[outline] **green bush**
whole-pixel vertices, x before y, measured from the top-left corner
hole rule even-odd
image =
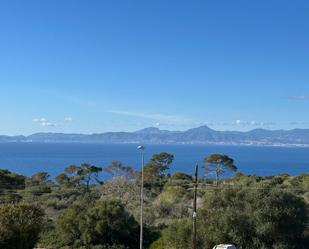
[[[43,217],[44,213],[39,207],[32,205],[20,203],[18,204],[4,204],[0,205],[0,248],[7,249],[33,249],[38,240],[40,231],[41,231],[43,222]]]
[[[105,246],[124,245],[130,248],[135,249],[138,245],[138,236],[139,232],[138,231],[139,225],[132,216],[128,214],[123,205],[119,201],[111,200],[102,200],[97,202],[93,207],[85,210],[76,206],[68,209],[64,214],[59,217],[57,223],[63,237],[63,241],[68,244],[76,247],[79,246],[96,246],[103,245]]]
[[[303,199],[293,194],[279,190],[265,189],[250,190],[245,188],[240,190],[230,189],[218,189],[205,195],[203,204],[197,215],[198,239],[198,249],[211,248],[216,244],[227,243],[231,243],[236,245],[237,249],[296,249],[307,248],[304,244],[303,236],[308,220],[307,208]],[[184,220],[175,222],[166,229],[162,231],[160,239],[152,244],[151,249],[161,249],[163,244],[163,248],[174,249],[190,248],[191,244],[191,240],[192,222],[190,218]]]

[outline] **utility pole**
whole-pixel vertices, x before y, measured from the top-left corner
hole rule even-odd
[[[144,199],[143,195],[144,183],[144,153],[145,147],[142,145],[137,147],[139,148],[137,149],[141,150],[142,163],[141,168],[141,184],[140,201],[140,249],[143,249],[143,205]]]
[[[197,247],[197,229],[196,225],[197,213],[196,214],[197,208],[197,197],[198,179],[198,164],[196,164],[195,169],[194,189],[194,194],[193,211],[193,226],[192,243],[192,249],[196,249]]]

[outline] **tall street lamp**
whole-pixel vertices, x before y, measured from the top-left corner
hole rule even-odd
[[[143,200],[144,200],[143,196],[144,178],[144,153],[145,147],[142,145],[141,145],[137,147],[141,152],[142,163],[141,168],[141,184],[140,201],[140,249],[144,248],[143,247]]]

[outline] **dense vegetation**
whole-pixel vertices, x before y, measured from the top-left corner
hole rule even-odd
[[[118,249],[135,249],[139,247],[139,233],[140,173],[116,161],[105,167],[100,167],[89,164],[73,165],[68,167],[52,181],[47,172],[39,172],[31,177],[25,177],[0,169],[0,248],[11,249],[31,249],[36,245],[41,248]],[[227,171],[232,173],[238,171],[233,159],[225,155],[216,154],[205,157],[201,176],[198,181],[197,239],[198,249],[211,249],[214,245],[222,243],[233,243],[240,249],[301,249],[309,248],[308,234],[309,174],[304,174],[297,176],[282,175],[263,177],[238,173],[229,178],[219,176]],[[154,155],[145,166],[144,171],[145,204],[144,213],[144,247],[151,249],[185,249],[192,248],[191,242],[192,230],[193,176],[181,172],[168,174],[174,158],[171,154],[163,152]]]

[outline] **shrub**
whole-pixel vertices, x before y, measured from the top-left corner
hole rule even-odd
[[[39,207],[32,205],[20,203],[18,204],[4,204],[0,205],[0,248],[11,249],[33,249],[38,240],[39,234],[42,228],[43,220],[43,211]]]

